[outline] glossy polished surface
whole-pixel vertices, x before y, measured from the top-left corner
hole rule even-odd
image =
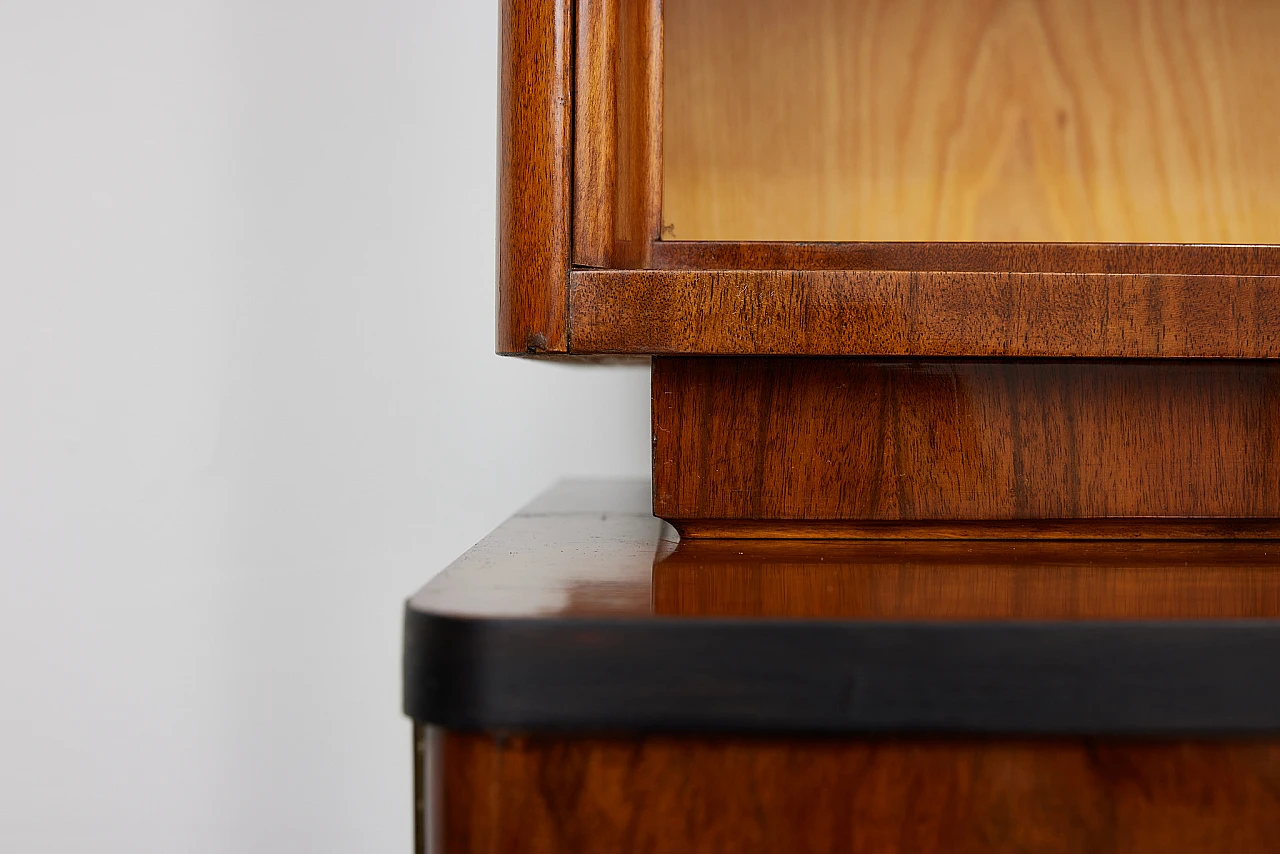
[[[545,852],[687,854],[691,852],[811,852],[825,854],[1094,854],[1181,854],[1185,852],[1274,853],[1280,834],[1280,743],[1273,741],[1141,741],[1105,739],[886,739],[609,737],[574,735],[541,737],[448,732],[436,745],[435,769],[444,789],[438,812],[443,852]]]
[[[1118,542],[859,542],[772,540],[688,540],[677,543],[676,532],[649,512],[649,484],[638,481],[577,481],[560,484],[522,510],[439,575],[409,601],[410,607],[428,613],[481,617],[567,618],[678,616],[787,617],[892,620],[1063,620],[1280,618],[1280,541]]]
[[[653,590],[656,613],[693,616],[780,617],[887,620],[1109,620],[1269,618],[1280,617],[1280,542],[1108,543],[1012,542],[848,542],[687,540],[654,567]]]
[[[409,608],[425,613],[479,617],[588,617],[649,614],[652,610],[651,572],[655,559],[673,549],[678,538],[673,528],[650,514],[649,484],[642,481],[564,481],[533,501],[439,574],[409,601]]]
[[[672,530],[646,511],[647,484],[565,484],[516,515],[410,599],[405,615],[405,710],[417,721],[461,729],[642,731],[1075,735],[1261,735],[1280,730],[1280,543],[1266,541],[1166,543],[940,543],[703,541],[675,542]]]

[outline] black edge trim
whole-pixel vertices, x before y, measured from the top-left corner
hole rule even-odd
[[[1264,620],[1177,622],[991,622],[949,623],[651,618],[639,619],[484,619],[427,614],[405,607],[404,711],[417,721],[457,729],[987,734],[1030,735],[1230,736],[1280,733],[1280,623]]]

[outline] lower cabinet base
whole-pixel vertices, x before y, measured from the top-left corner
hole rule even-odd
[[[716,736],[643,736],[511,735],[419,729],[420,839],[426,850],[442,852],[727,852],[1101,852],[1259,852],[1280,850],[1280,740],[1146,741],[1104,739],[834,738]]]
[[[654,514],[675,524],[684,537],[835,538],[980,538],[1115,539],[1272,538],[1280,536],[1280,362],[1030,361],[695,358],[672,358],[653,360]]]

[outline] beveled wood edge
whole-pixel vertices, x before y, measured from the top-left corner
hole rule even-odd
[[[1201,519],[1168,517],[1008,520],[931,520],[904,522],[894,521],[818,520],[687,519],[662,516],[683,538],[715,540],[750,539],[778,540],[795,539],[818,540],[898,540],[905,541],[970,540],[993,541],[1024,540],[1103,541],[1130,540],[1280,540],[1280,519],[1270,518]]]
[[[573,0],[502,0],[500,7],[500,79],[496,327],[496,351],[501,354],[530,354],[568,350],[568,275],[571,259],[573,52]]]
[[[1180,275],[1280,275],[1280,244],[1047,243],[1043,242],[881,242],[689,241],[658,240],[652,248],[650,268],[668,270],[881,270],[931,272],[1122,273]]]

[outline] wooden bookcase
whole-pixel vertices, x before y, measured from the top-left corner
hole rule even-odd
[[[1280,1],[1223,0],[502,0],[497,352],[532,358],[652,358],[652,483],[564,483],[518,513],[409,600],[405,614],[405,711],[414,719],[420,850],[567,852],[1266,852],[1280,841],[1280,67]]]
[[[1280,530],[1280,377],[1270,361],[1280,356],[1280,119],[1279,6],[1247,0],[906,2],[788,0],[510,0],[504,13],[498,350],[502,353],[655,356],[655,508],[691,536],[918,535],[1079,536],[1272,536]],[[729,467],[686,464],[705,423],[726,434],[751,477]],[[828,357],[801,370],[763,367],[745,357]],[[674,362],[703,355],[747,360],[713,370]],[[678,430],[657,429],[672,396],[681,399]],[[824,469],[796,442],[806,434],[828,452]],[[847,495],[838,506],[815,497],[822,488]],[[768,498],[770,490],[789,492],[784,511]],[[711,381],[698,398],[685,377]],[[854,370],[841,357],[876,361]],[[715,412],[698,406],[716,394]]]

